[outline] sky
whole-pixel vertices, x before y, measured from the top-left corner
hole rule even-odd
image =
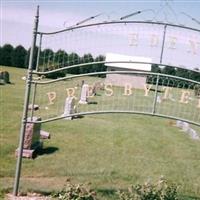
[[[50,32],[64,29],[92,16],[100,15],[84,24],[107,21],[118,20],[122,17],[138,11],[143,11],[139,14],[130,17],[126,20],[148,20],[159,21],[187,26],[200,30],[200,0],[153,0],[145,0],[141,1],[135,0],[79,0],[67,1],[39,0],[31,1],[23,0],[19,1],[1,0],[0,21],[1,26],[0,33],[0,47],[9,42],[12,46],[23,45],[27,50],[31,45],[35,12],[38,4],[40,6],[39,31],[44,32]],[[91,52],[95,56],[102,54],[111,53],[121,54],[131,56],[141,56],[151,58],[152,62],[160,63],[161,51],[162,47],[163,31],[164,26],[157,27],[157,26],[129,25],[125,26],[101,27],[88,28],[85,30],[70,32],[66,32],[50,37],[43,38],[43,48],[50,48],[54,50],[63,49],[67,52],[75,52],[81,55]],[[170,65],[187,67],[192,68],[200,68],[200,31],[193,32],[182,29],[175,29],[168,27],[166,35],[166,43],[163,55],[163,63]]]
[[[190,16],[200,21],[200,0],[193,1],[167,0],[157,0],[153,1],[147,0],[143,1],[129,0],[120,1],[108,0],[88,0],[76,1],[78,0],[70,1],[50,1],[40,0],[30,1],[32,0],[24,1],[19,1],[1,0],[1,11],[0,15],[1,31],[1,37],[0,44],[1,46],[6,43],[10,43],[15,46],[21,44],[27,48],[31,45],[33,23],[37,5],[40,5],[40,15],[39,30],[48,32],[65,28],[91,16],[101,13],[103,14],[95,20],[91,20],[91,22],[114,20],[116,20],[123,16],[139,10],[148,10],[137,16],[130,17],[129,20],[145,20],[153,18],[158,21],[163,21],[167,20],[174,23],[185,24],[200,29],[200,25],[191,20],[188,16]]]

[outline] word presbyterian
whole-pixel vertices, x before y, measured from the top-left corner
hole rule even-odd
[[[180,90],[180,94],[179,99],[174,99],[172,92],[173,88],[163,86],[162,88],[163,94],[159,103],[161,103],[163,99],[164,100],[168,100],[177,101],[180,103],[184,104],[188,104],[193,99],[192,96],[192,90],[183,90],[185,89]],[[104,87],[104,92],[105,96],[109,97],[114,96],[113,84],[105,84]],[[134,94],[134,90],[136,90],[129,84],[125,84],[123,88],[123,96],[130,96]],[[54,103],[56,100],[56,92],[51,91],[53,92],[47,92],[48,102],[49,105],[54,104]],[[66,88],[67,96],[68,97],[74,97],[76,100],[77,98],[76,94],[77,88],[77,87],[73,87],[75,88]],[[148,97],[153,85],[144,84],[144,97]],[[93,95],[93,87],[91,86],[89,86],[89,88],[87,92],[87,97],[92,97]],[[200,108],[200,98],[198,97],[194,97],[197,99],[197,103],[196,107],[199,108]],[[157,92],[159,91],[154,91]]]

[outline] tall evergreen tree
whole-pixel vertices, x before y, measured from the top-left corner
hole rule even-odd
[[[93,56],[89,53],[88,54],[84,54],[84,55],[81,59],[81,63],[89,63],[94,62],[94,60]],[[88,65],[80,68],[80,73],[88,73],[93,71],[93,65]]]
[[[189,78],[189,71],[187,69],[177,68],[176,72],[176,76],[185,78]]]
[[[47,69],[48,70],[52,70],[54,67],[53,61],[54,57],[54,53],[53,50],[48,48],[49,49],[45,49],[41,52],[42,56],[41,61],[43,66],[46,72]]]
[[[3,65],[2,58],[2,47],[0,45],[0,65]]]
[[[77,54],[73,52],[74,53],[69,54],[68,57],[68,64],[67,64],[68,66],[80,64],[81,63],[81,59],[78,54]],[[72,68],[66,71],[69,73],[74,74],[79,74],[81,69],[82,69],[82,67],[78,68],[80,67],[74,67],[76,68]]]
[[[161,73],[161,68],[156,64],[152,64],[151,69],[151,71],[157,73]]]
[[[33,58],[33,69],[35,69],[36,68],[37,60],[38,47],[36,46],[34,51]],[[29,48],[25,57],[25,68],[28,68],[29,63],[30,51],[32,49]]]
[[[197,71],[190,71],[189,74],[189,78],[196,81],[200,81],[200,74],[199,76],[200,70],[198,73],[198,69],[194,69]]]
[[[107,67],[104,63],[101,63],[93,65],[93,71],[96,72],[102,72],[107,70]],[[95,62],[104,61],[105,60],[105,56],[101,55],[100,55],[95,58]],[[104,77],[107,75],[103,74],[105,75],[99,75],[99,77]]]
[[[53,62],[55,66],[55,68],[60,68],[66,66],[67,66],[68,60],[68,54],[63,50],[58,50],[54,55]]]
[[[12,55],[12,66],[17,67],[24,68],[26,67],[25,63],[26,65],[25,61],[26,61],[27,52],[25,48],[22,46],[20,45],[15,48],[14,49]]]
[[[6,44],[2,47],[1,52],[1,61],[2,65],[8,66],[12,66],[12,60],[13,46],[9,44]]]
[[[176,73],[176,69],[174,67],[166,66],[162,69],[162,72],[165,74],[171,75],[175,75]]]

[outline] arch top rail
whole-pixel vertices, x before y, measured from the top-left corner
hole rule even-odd
[[[74,31],[72,30],[79,29],[88,27],[97,26],[105,25],[116,24],[125,24],[123,25],[130,24],[148,24],[157,25],[168,26],[180,28],[186,29],[198,32],[200,32],[200,29],[194,28],[187,26],[186,26],[179,24],[168,23],[160,21],[137,21],[131,20],[125,21],[115,20],[113,21],[106,21],[95,23],[88,24],[75,26],[71,26],[67,28],[56,31],[50,32],[42,32],[38,31],[37,34],[47,35],[51,35],[60,33],[70,31]]]
[[[64,70],[65,70],[78,67],[85,67],[89,65],[98,64],[114,64],[118,63],[122,64],[126,63],[139,64],[145,64],[156,65],[164,67],[166,66],[175,68],[186,69],[180,66],[169,65],[162,63],[149,62],[135,61],[95,61],[97,62],[92,62],[84,63],[68,66],[67,66],[60,68],[54,70],[41,72],[42,71],[36,71],[36,70],[32,72],[32,74],[41,75],[45,75],[57,72]],[[200,73],[200,71],[199,70],[191,69],[187,69],[187,70],[195,72]]]
[[[196,126],[200,126],[200,124],[196,122],[189,120],[183,119],[185,118],[180,118],[169,115],[146,112],[130,111],[112,110],[108,110],[110,111],[98,111],[84,112],[72,114],[66,117],[72,117],[83,116],[91,115],[108,114],[130,114],[143,115],[159,117],[164,118],[175,120],[181,120],[181,121],[189,123]],[[29,122],[37,124],[46,123],[63,119],[67,118],[62,116],[60,116],[58,117],[53,117],[49,119],[38,121],[27,121]]]
[[[188,81],[195,84],[199,84],[199,82],[194,80],[189,79],[166,74],[152,72],[142,71],[138,71],[135,70],[131,71],[113,71],[95,72],[82,74],[66,76],[61,78],[45,81],[37,81],[35,80],[31,82],[34,83],[35,83],[43,85],[43,84],[47,84],[54,83],[56,82],[65,80],[75,78],[89,76],[101,75],[110,74],[130,74],[147,75],[151,75],[163,77],[177,79],[184,81]]]

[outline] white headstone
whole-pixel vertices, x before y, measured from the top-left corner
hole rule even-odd
[[[183,122],[179,120],[176,121],[176,125],[178,128],[182,128],[183,126]]]
[[[188,123],[187,122],[183,122],[182,129],[184,132],[188,132],[189,128],[190,128]]]
[[[79,102],[79,104],[87,104],[88,102],[89,89],[89,85],[87,84],[83,84],[82,88],[81,89],[81,96]]]
[[[34,110],[35,111],[39,109],[39,105],[36,104],[32,105],[34,104],[29,104],[28,109],[30,110]]]
[[[169,95],[169,99],[174,102],[176,101],[174,97],[173,99],[173,97],[170,93]]]
[[[73,97],[67,97],[65,101],[65,104],[63,116],[67,118],[64,118],[70,120],[73,118],[71,117],[66,117],[69,116],[69,115],[74,113],[75,102],[75,98]]]
[[[157,103],[160,103],[158,104],[162,103],[162,100],[160,96],[157,96]]]
[[[188,131],[190,137],[195,140],[199,140],[200,138],[196,131],[194,129],[190,128]]]

